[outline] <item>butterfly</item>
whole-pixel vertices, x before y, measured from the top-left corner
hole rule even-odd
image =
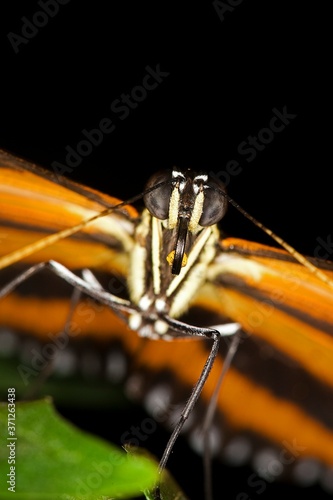
[[[65,375],[78,366],[86,373],[103,372],[109,380],[118,381],[126,377],[127,394],[142,403],[151,414],[173,428],[196,383],[201,380],[202,386],[191,402],[188,417],[182,421],[183,429],[195,449],[203,451],[203,416],[215,390],[234,335],[238,335],[239,345],[225,376],[209,426],[209,441],[214,455],[235,466],[250,462],[264,483],[284,476],[304,485],[311,478],[330,489],[333,463],[332,402],[333,265],[325,260],[304,257],[250,216],[230,198],[219,183],[205,174],[176,169],[155,174],[148,182],[142,195],[125,202],[46,171],[2,150],[0,156],[1,228],[1,288],[6,296],[0,300],[0,321],[4,328],[0,342],[9,350],[13,342],[7,330],[13,330],[23,339],[21,348],[30,352],[30,366],[20,363],[20,375],[27,384],[33,381],[39,370],[51,357],[56,370]],[[217,225],[225,212],[228,201],[285,248],[280,249],[253,242],[223,236]],[[88,294],[93,288],[93,301],[81,296],[76,300],[72,313],[69,299],[73,286]],[[143,196],[147,208],[139,214],[132,204]],[[129,431],[122,438],[134,442],[141,438]],[[50,260],[53,274],[41,266]],[[99,352],[98,360],[93,353],[95,347]],[[7,283],[14,284],[8,294]],[[70,314],[70,326],[64,331]],[[43,346],[39,351],[37,341]]]

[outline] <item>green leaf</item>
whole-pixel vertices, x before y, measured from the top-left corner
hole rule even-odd
[[[128,498],[141,495],[143,491],[151,490],[156,480],[156,465],[146,457],[128,454],[104,441],[78,429],[63,419],[55,410],[50,399],[45,399],[32,402],[20,402],[15,405],[15,425],[14,435],[9,435],[7,424],[9,412],[8,403],[0,403],[0,498],[20,500],[104,500],[114,498]],[[12,484],[13,490],[9,490]]]
[[[168,470],[164,470],[158,478],[159,492],[161,500],[188,500],[188,498],[183,492],[178,484],[175,480],[171,475]],[[153,489],[144,491],[147,500],[156,500],[156,487],[157,483],[154,483]],[[135,453],[138,455],[148,457],[152,460],[155,458],[146,451],[148,450],[137,449]],[[130,446],[125,446],[125,448],[129,454],[133,453]]]

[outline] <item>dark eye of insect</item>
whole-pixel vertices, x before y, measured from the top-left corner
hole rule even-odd
[[[164,220],[168,218],[169,206],[171,193],[173,188],[172,181],[172,170],[165,170],[156,173],[149,179],[145,187],[145,190],[152,188],[158,184],[163,183],[162,185],[145,194],[143,198],[145,205],[151,214],[155,217],[161,220]]]
[[[212,179],[208,179],[204,186],[205,194],[204,198],[203,211],[199,223],[202,226],[206,227],[217,223],[225,215],[227,208],[227,202],[226,198],[223,193],[225,193],[225,187],[220,181],[216,181]]]

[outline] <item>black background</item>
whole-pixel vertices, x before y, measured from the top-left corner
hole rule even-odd
[[[331,233],[330,124],[332,114],[329,105],[329,65],[323,20],[327,14],[314,5],[306,7],[301,2],[229,1],[232,6],[221,19],[213,2],[82,2],[71,0],[65,5],[25,43],[18,44],[16,53],[8,37],[9,32],[22,36],[23,16],[32,21],[41,9],[37,2],[11,2],[1,15],[1,84],[0,147],[51,169],[55,161],[64,165],[68,146],[77,149],[79,142],[85,139],[82,131],[95,129],[103,118],[110,118],[115,126],[114,132],[104,135],[101,144],[95,146],[67,176],[123,199],[139,193],[152,172],[175,165],[222,173],[230,160],[237,160],[242,171],[228,183],[228,193],[249,212],[302,252],[313,256],[318,248],[317,238],[327,239]],[[305,498],[313,498],[314,490],[302,490],[270,484],[260,495],[246,483],[251,471],[231,471],[218,466],[215,481],[221,484],[217,498],[235,498],[243,490],[252,498],[272,498],[284,492],[301,494]],[[275,108],[297,116],[251,160],[237,149],[240,144],[269,126]],[[169,74],[124,118],[110,109],[113,102],[142,84],[148,66]],[[199,498],[197,479],[201,479],[199,462],[183,444],[174,451],[173,466],[175,475],[191,498]],[[269,241],[231,208],[221,226],[228,234],[264,242]],[[160,449],[156,443],[148,443],[154,451]],[[320,490],[316,491],[317,498],[327,496]]]

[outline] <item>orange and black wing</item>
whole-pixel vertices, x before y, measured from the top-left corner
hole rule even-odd
[[[253,464],[259,463],[262,475],[270,481],[281,475],[291,475],[301,483],[307,481],[303,471],[310,462],[326,464],[320,471],[323,478],[333,463],[333,296],[331,288],[298,263],[284,251],[247,241],[228,238],[221,241],[220,253],[208,271],[207,282],[201,289],[190,309],[183,319],[192,324],[208,326],[235,320],[242,325],[243,337],[232,366],[226,375],[218,400],[218,406],[212,431],[217,454],[231,464],[242,464],[251,458]],[[153,393],[156,386],[163,386],[163,379],[172,379],[174,390],[174,404],[184,400],[199,376],[210,345],[203,341],[178,341],[171,343],[157,341],[149,343],[137,357],[137,362],[142,368],[142,373],[149,372],[150,377],[144,378],[142,394]],[[203,390],[201,401],[196,409],[187,428],[195,447],[202,447],[200,435],[204,411],[210,400],[223,365],[223,359],[230,342],[222,341],[221,353]],[[324,261],[312,261],[326,272],[329,277],[333,278],[333,265]],[[269,453],[271,464],[262,465],[261,457],[264,452]]]
[[[228,321],[238,321],[245,335],[224,381],[214,422],[216,453],[231,463],[240,463],[252,457],[259,457],[263,449],[280,450],[280,466],[289,470],[295,469],[300,457],[313,459],[331,467],[333,463],[333,405],[332,401],[333,359],[333,294],[331,288],[293,260],[286,252],[241,240],[226,239],[221,241],[218,256],[209,269],[206,282],[183,319],[191,324],[209,326]],[[162,340],[144,341],[126,327],[115,314],[93,302],[82,298],[72,318],[71,348],[97,350],[102,358],[103,374],[108,370],[107,355],[113,345],[121,348],[132,361],[133,374],[127,383],[128,390],[151,410],[157,391],[160,403],[164,393],[165,423],[173,422],[199,376],[209,352],[209,342],[199,340],[166,342]],[[109,206],[116,206],[119,201],[75,183],[47,175],[43,170],[1,152],[0,157],[0,211],[1,255],[7,255],[55,231],[72,226]],[[55,259],[78,273],[84,268],[90,268],[110,292],[125,296],[128,260],[137,213],[132,207],[124,207],[91,224],[78,234],[39,251],[0,271],[0,283],[5,284],[22,269],[37,262]],[[71,289],[59,279],[46,273],[32,278],[0,302],[0,321],[4,328],[18,332],[23,339],[37,338],[44,343],[49,343],[63,328],[69,314]],[[207,406],[219,375],[228,344],[222,341],[221,354],[204,389],[201,400],[186,428],[196,448],[200,446],[199,430],[203,420],[202,410]],[[325,262],[316,262],[329,276],[333,277],[333,267]]]
[[[91,189],[49,173],[37,166],[0,150],[0,258],[5,257],[47,236],[65,228],[71,227],[109,207],[118,205],[120,201]],[[109,290],[113,292],[124,291],[128,264],[128,255],[131,249],[134,224],[137,214],[136,210],[129,205],[115,210],[110,216],[102,218],[91,224],[72,237],[60,240],[52,245],[21,258],[13,265],[6,266],[0,270],[0,287],[16,277],[19,272],[34,264],[53,259],[78,273],[86,267],[106,279]],[[70,288],[49,273],[40,273],[0,302],[1,325],[24,334],[31,334],[43,340],[47,332],[60,332],[69,313],[69,304]],[[124,328],[122,324],[116,316],[104,308],[97,313],[95,312],[78,315],[74,320],[82,336],[106,337],[112,334],[112,321]],[[87,321],[94,315],[98,325],[91,326],[92,321]]]
[[[233,368],[229,372],[218,402],[224,417],[233,429],[261,437],[263,441],[269,442],[280,448],[292,447],[291,443],[298,443],[294,458],[307,457],[333,466],[333,383],[332,374],[333,352],[333,298],[332,289],[282,251],[241,240],[227,239],[221,242],[221,252],[210,270],[206,285],[196,302],[206,310],[222,311],[225,316],[239,322],[247,335],[239,349]],[[333,267],[331,263],[312,261],[321,267],[329,277],[333,277]]]

